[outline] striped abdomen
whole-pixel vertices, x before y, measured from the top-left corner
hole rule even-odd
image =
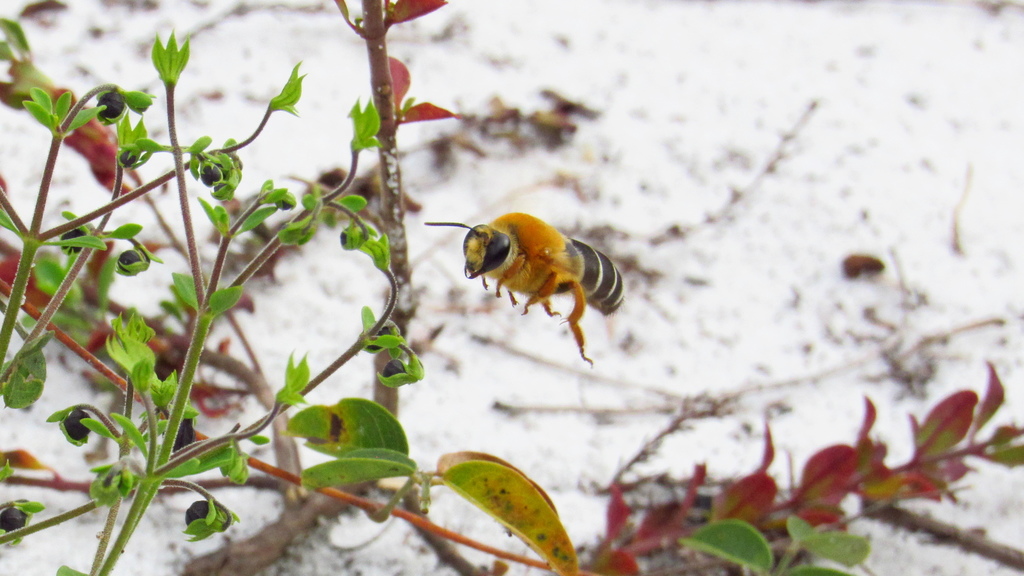
[[[616,311],[622,303],[624,296],[624,284],[621,275],[614,265],[607,256],[582,242],[572,239],[572,246],[577,251],[583,262],[583,269],[582,278],[580,282],[586,294],[587,302],[603,314],[607,315]]]

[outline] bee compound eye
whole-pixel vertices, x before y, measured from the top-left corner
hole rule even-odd
[[[495,232],[486,246],[483,260],[480,268],[477,273],[485,273],[495,269],[502,265],[506,260],[509,254],[511,247],[511,242],[509,236],[500,232]]]

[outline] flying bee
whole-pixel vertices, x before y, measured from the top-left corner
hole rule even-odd
[[[567,237],[550,225],[535,217],[522,213],[508,213],[490,223],[471,227],[460,223],[440,222],[426,223],[431,226],[449,226],[469,229],[463,244],[465,260],[465,276],[471,279],[482,277],[483,285],[487,288],[486,276],[497,279],[496,296],[501,298],[501,287],[507,288],[512,305],[518,304],[513,292],[529,296],[523,310],[525,315],[531,305],[540,303],[549,316],[559,315],[551,309],[549,299],[554,294],[571,293],[574,298],[574,307],[566,320],[573,334],[582,358],[592,365],[584,350],[585,338],[579,322],[588,303],[604,315],[615,313],[624,299],[624,284],[620,273],[607,256],[584,243]]]

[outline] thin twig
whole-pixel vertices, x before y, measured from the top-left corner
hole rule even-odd
[[[960,231],[960,223],[961,215],[966,204],[970,192],[972,188],[973,178],[973,164],[968,164],[966,170],[964,186],[961,196],[953,211],[951,242],[953,252],[957,255],[962,256],[965,254],[963,249]]]
[[[963,550],[989,559],[1019,571],[1024,571],[1024,551],[993,541],[973,531],[960,528],[895,506],[891,506],[875,511],[866,513],[867,517],[883,522],[892,526],[916,532],[922,532],[932,535],[941,542],[949,543]]]

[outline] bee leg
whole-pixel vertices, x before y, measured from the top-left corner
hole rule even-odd
[[[521,255],[514,259],[512,263],[508,268],[501,276],[498,280],[496,287],[496,296],[499,297],[501,296],[500,290],[505,281],[515,277],[522,269],[525,263],[525,256]],[[513,306],[517,305],[518,303],[510,289],[509,291],[509,295]]]
[[[482,283],[485,290],[486,290],[489,288],[485,277],[481,276]],[[500,296],[500,292],[499,290],[499,294]]]
[[[546,312],[550,317],[561,316],[561,314],[553,310],[552,309],[549,301],[544,301],[543,306]]]
[[[578,283],[573,283],[572,289],[575,300],[574,308],[566,320],[573,334],[582,358],[592,366],[594,362],[585,355],[585,339],[582,329],[578,324],[583,315],[586,304],[586,298],[582,286]]]
[[[523,314],[526,314],[530,306],[541,301],[545,309],[550,316],[552,313],[548,299],[554,293],[557,286],[558,278],[556,274],[550,274],[535,294],[525,303]]]

